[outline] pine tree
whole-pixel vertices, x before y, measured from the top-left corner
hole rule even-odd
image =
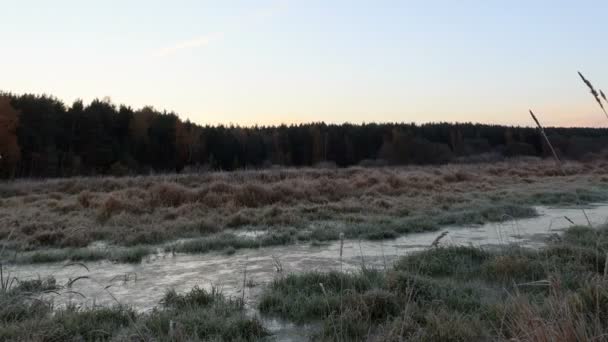
[[[0,97],[0,177],[7,178],[11,178],[15,176],[16,169],[20,159],[20,149],[17,138],[18,117],[18,113],[12,106],[8,97]]]

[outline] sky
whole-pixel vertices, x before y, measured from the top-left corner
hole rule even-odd
[[[49,93],[70,104],[77,99],[111,98],[113,102],[139,108],[146,105],[177,112],[181,118],[201,124],[261,125],[325,121],[329,123],[396,122],[475,122],[515,125],[532,125],[527,109],[533,109],[547,126],[608,126],[608,122],[576,73],[579,69],[598,88],[608,89],[608,1],[503,1],[482,1],[294,0],[190,1],[92,0],[16,1],[0,0],[0,90],[22,93]]]

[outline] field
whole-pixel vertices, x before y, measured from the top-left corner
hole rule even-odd
[[[193,174],[32,180],[18,180],[0,184],[0,265],[18,266],[23,263],[108,261],[118,263],[137,263],[161,250],[172,255],[205,253],[215,251],[229,255],[242,248],[262,248],[275,245],[304,244],[316,245],[339,239],[385,240],[413,232],[438,231],[443,227],[504,221],[536,216],[535,205],[572,206],[608,200],[608,161],[567,162],[564,176],[552,161],[530,158],[488,164],[454,164],[435,166],[327,169],[281,169]],[[359,340],[396,341],[405,339],[433,341],[497,340],[556,341],[605,340],[608,296],[606,292],[608,233],[603,227],[588,228],[582,220],[538,251],[510,245],[492,249],[443,245],[404,256],[394,264],[379,269],[363,265],[356,271],[318,270],[294,274],[279,273],[271,284],[261,284],[260,294],[253,306],[213,289],[195,288],[185,294],[169,290],[157,308],[149,312],[140,312],[117,302],[113,307],[54,306],[48,295],[70,292],[77,277],[60,286],[53,278],[21,281],[3,271],[1,278],[0,340],[143,340],[175,341],[190,340],[253,340],[274,338],[258,315],[311,326],[311,339],[341,341]]]
[[[319,169],[293,169],[223,173],[148,176],[117,178],[77,178],[37,181],[21,180],[0,184],[0,236],[6,252],[18,252],[20,260],[41,261],[110,259],[139,261],[148,251],[146,246],[163,244],[179,238],[190,238],[185,242],[166,247],[179,252],[204,252],[208,250],[313,241],[336,240],[342,231],[348,238],[383,239],[414,231],[435,230],[444,225],[488,222],[535,215],[530,205],[549,204],[571,204],[601,201],[607,197],[608,177],[608,162],[569,163],[564,167],[568,176],[561,176],[553,162],[534,159],[521,159],[495,164],[460,164],[432,167]],[[84,248],[97,241],[102,241],[116,248],[104,255],[93,253]],[[263,230],[269,233],[258,239],[248,239],[233,233],[240,230]]]

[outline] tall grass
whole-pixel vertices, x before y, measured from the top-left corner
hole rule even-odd
[[[583,73],[579,72],[578,73],[583,82],[586,84],[595,100],[598,104],[602,110],[608,120],[608,113],[607,113],[605,108],[600,99],[600,94],[598,94],[598,92],[591,83],[591,82],[586,79],[582,74]],[[601,95],[606,101],[606,98],[602,92]]]
[[[559,169],[563,176],[566,176],[566,172],[565,172],[563,164],[552,145],[543,127],[533,112],[530,110],[528,111],[535,122],[544,140],[550,149],[554,159],[559,168]],[[592,225],[584,208],[581,208],[584,216],[590,228]],[[577,192],[575,192],[577,199],[576,201],[579,206],[581,202]],[[582,73],[581,76],[582,78]],[[603,105],[602,108],[603,110]],[[608,114],[607,117],[608,119]]]

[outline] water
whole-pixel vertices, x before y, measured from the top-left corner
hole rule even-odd
[[[193,255],[158,255],[150,257],[140,264],[116,264],[108,262],[93,262],[86,265],[88,270],[79,265],[53,264],[9,265],[10,274],[20,279],[54,276],[61,285],[79,276],[89,277],[76,281],[71,289],[81,294],[62,294],[53,298],[57,306],[73,303],[84,305],[113,305],[117,302],[131,306],[138,310],[146,311],[157,305],[168,288],[182,293],[196,286],[208,288],[214,286],[221,288],[224,294],[230,296],[244,296],[249,308],[253,308],[265,284],[271,282],[278,274],[278,269],[284,273],[294,273],[315,270],[326,271],[340,269],[340,241],[317,246],[306,244],[270,247],[248,250],[240,250],[231,255],[216,253]],[[501,246],[512,243],[534,248],[542,246],[547,236],[571,226],[566,216],[577,224],[587,224],[581,209],[537,207],[538,217],[499,223],[460,227],[446,227],[440,231],[449,232],[439,244],[486,246]],[[342,269],[347,270],[358,269],[363,263],[368,267],[388,267],[401,255],[428,248],[441,232],[427,232],[406,235],[393,240],[375,241],[344,241]],[[296,333],[298,329],[284,322],[266,319],[265,323],[279,336],[290,336],[292,340],[298,340]],[[608,205],[597,205],[586,208],[586,212],[593,225],[605,223],[608,216]],[[245,268],[248,286],[243,287]]]

